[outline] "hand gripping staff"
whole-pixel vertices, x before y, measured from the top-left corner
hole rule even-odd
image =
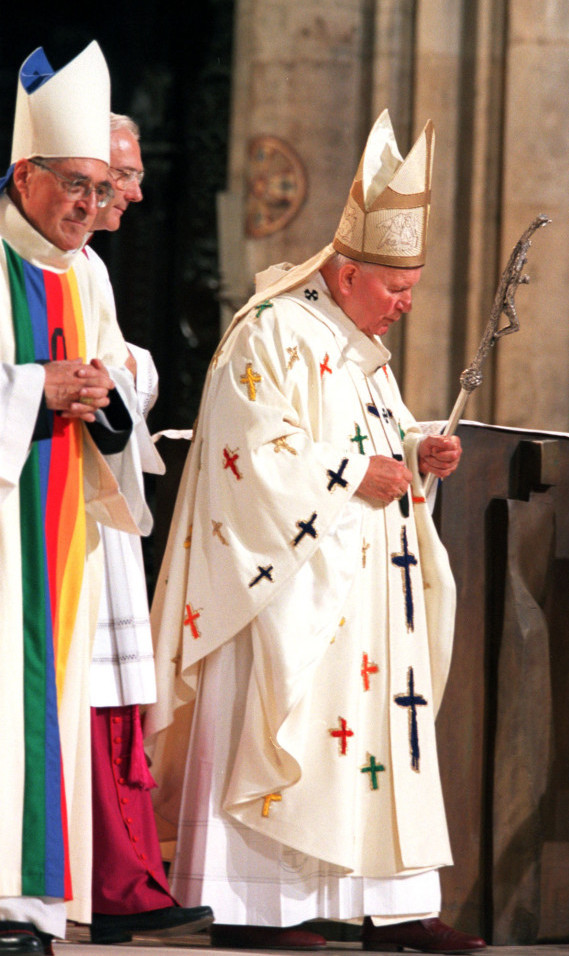
[[[532,222],[519,239],[511,254],[507,265],[502,274],[493,303],[489,320],[474,360],[462,373],[460,377],[461,389],[442,434],[445,436],[454,434],[467,401],[471,392],[480,385],[483,379],[481,368],[490,349],[498,339],[505,335],[518,331],[520,327],[514,300],[518,285],[529,283],[529,276],[521,273],[527,261],[528,250],[531,245],[531,238],[534,232],[551,221],[546,215],[540,214]],[[427,496],[435,476],[429,473],[424,484],[425,496]],[[498,329],[502,312],[507,316],[510,324]]]

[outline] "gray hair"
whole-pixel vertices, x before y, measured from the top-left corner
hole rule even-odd
[[[138,142],[140,139],[140,129],[137,123],[129,116],[122,114],[118,114],[111,112],[110,117],[110,127],[111,133],[125,129],[132,134]]]

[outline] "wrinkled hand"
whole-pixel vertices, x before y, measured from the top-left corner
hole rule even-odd
[[[419,467],[422,474],[431,473],[440,478],[444,478],[454,472],[458,466],[462,452],[461,443],[458,436],[428,436],[419,444],[418,455]]]
[[[71,360],[64,360],[45,363],[45,381],[44,390],[47,407],[52,410],[60,412],[63,418],[82,420],[90,423],[95,420],[94,409],[103,408],[109,404],[108,392],[115,387],[102,361],[94,359],[86,366],[81,358]]]
[[[412,473],[403,463],[393,458],[379,455],[370,457],[367,471],[357,490],[357,494],[370,499],[388,503],[401,498],[407,491],[412,478]]]

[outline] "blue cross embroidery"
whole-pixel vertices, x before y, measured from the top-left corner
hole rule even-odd
[[[249,584],[249,589],[257,584],[264,578],[268,579],[271,582],[273,582],[272,573],[274,566],[270,565],[265,568],[258,566],[259,573]]]
[[[402,526],[401,539],[402,552],[399,554],[391,554],[391,561],[394,566],[401,568],[405,598],[406,618],[406,626],[408,631],[414,631],[414,610],[410,567],[418,564],[417,559],[413,554],[408,551],[408,547],[406,527]]]
[[[327,469],[327,475],[329,476],[330,480],[327,486],[327,491],[332,491],[335,485],[337,484],[341,487],[346,487],[348,483],[347,480],[342,477],[344,470],[348,463],[348,459],[344,457],[337,471],[333,471],[332,469]]]
[[[408,693],[395,695],[394,702],[400,706],[409,708],[409,738],[411,758],[411,766],[414,771],[420,772],[420,754],[417,717],[417,705],[422,706],[428,703],[422,695],[415,694],[414,689],[414,676],[413,667],[408,667]]]
[[[306,299],[309,300],[317,301],[319,296],[317,290],[311,290],[307,288],[307,289],[304,290],[304,294]]]
[[[317,538],[317,532],[313,525],[318,513],[314,512],[308,521],[304,521],[300,520],[296,522],[297,527],[300,529],[298,535],[293,540],[293,545],[297,546],[303,537],[307,534],[313,538]]]

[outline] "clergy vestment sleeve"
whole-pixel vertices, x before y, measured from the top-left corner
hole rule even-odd
[[[28,454],[43,393],[45,380],[45,373],[41,365],[33,363],[19,366],[0,363],[0,502],[18,483],[22,469]]]
[[[91,516],[100,523],[131,533],[148,535],[152,528],[152,516],[145,499],[140,467],[140,454],[137,443],[130,439],[122,451],[99,456],[92,443],[86,446],[86,498]],[[128,356],[128,350],[117,321],[114,303],[102,293],[90,262],[86,256],[80,255],[76,267],[84,279],[91,297],[92,313],[98,321],[87,328],[87,362],[96,357],[103,362],[136,429],[141,418],[133,377],[124,366]],[[162,468],[161,460],[156,452],[156,471]]]

